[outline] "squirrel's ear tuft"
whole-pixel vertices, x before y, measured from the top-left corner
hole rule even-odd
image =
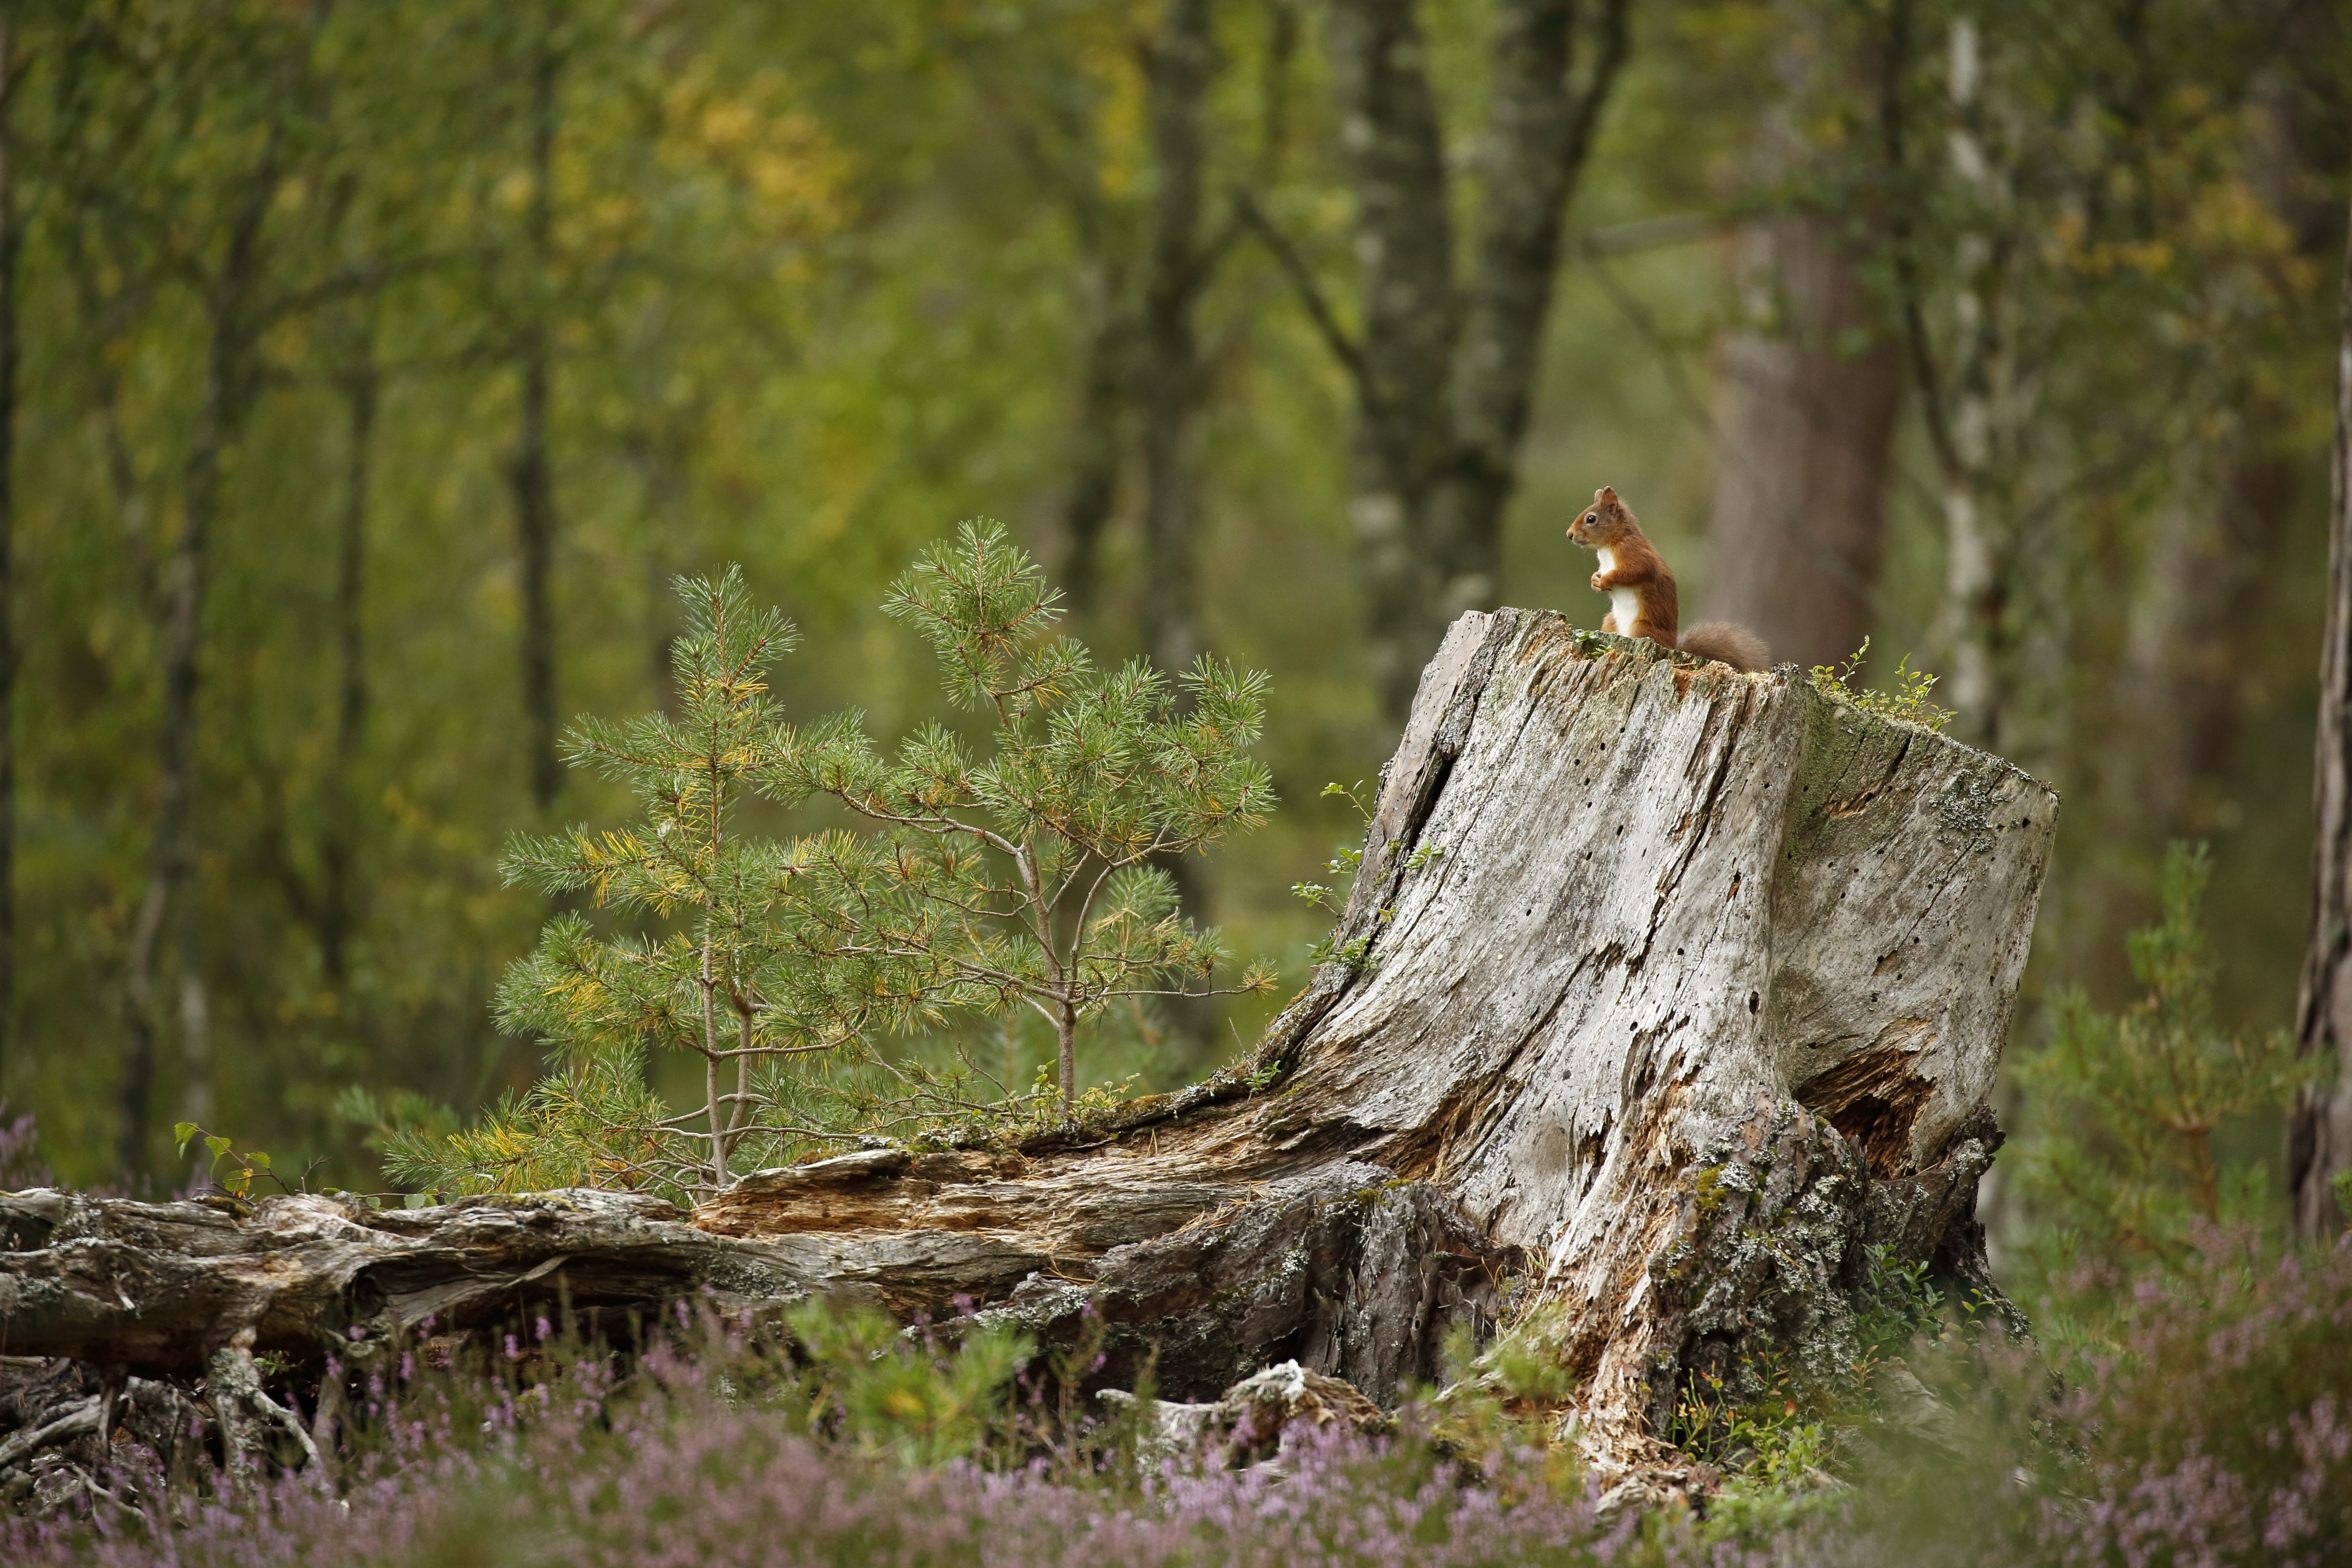
[[[1596,492],[1596,500],[1605,504],[1615,504],[1619,499],[1612,487],[1604,486]]]

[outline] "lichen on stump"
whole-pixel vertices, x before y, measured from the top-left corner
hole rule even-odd
[[[1849,1290],[1868,1246],[1932,1266],[1968,1289],[1987,1289],[1974,1186],[1999,1140],[1987,1112],[2054,829],[2055,794],[2000,759],[1823,695],[1791,667],[1748,677],[1636,640],[1578,632],[1550,614],[1507,611],[1458,621],[1424,679],[1406,741],[1386,773],[1361,878],[1339,940],[1370,939],[1368,968],[1313,987],[1268,1045],[1296,1066],[1263,1118],[1285,1147],[1377,1163],[1449,1194],[1492,1240],[1536,1259],[1532,1292],[1582,1391],[1584,1426],[1604,1445],[1646,1433],[1693,1338],[1727,1332],[1669,1284],[1675,1264],[1692,1265],[1691,1184],[1738,1150],[1799,1138],[1841,1186],[1814,1272],[1780,1293]]]

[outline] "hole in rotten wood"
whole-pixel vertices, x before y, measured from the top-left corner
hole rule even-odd
[[[1909,1163],[1912,1128],[1935,1087],[1913,1069],[1911,1057],[1897,1046],[1881,1046],[1866,1049],[1798,1084],[1794,1097],[1857,1144],[1873,1173],[1884,1178],[1906,1173]]]

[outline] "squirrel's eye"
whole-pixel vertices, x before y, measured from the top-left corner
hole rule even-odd
[[[1597,513],[1588,513],[1583,521],[1589,524],[1593,523],[1597,521]]]

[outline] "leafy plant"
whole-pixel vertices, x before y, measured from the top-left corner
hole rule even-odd
[[[891,1455],[908,1464],[933,1465],[972,1455],[1006,1426],[1007,1394],[1016,1372],[1035,1353],[1034,1341],[1001,1322],[973,1324],[951,1351],[908,1336],[881,1311],[835,1309],[814,1299],[793,1310],[788,1323],[806,1363],[798,1378],[799,1426],[824,1432],[859,1450]]]
[[[763,679],[767,661],[793,645],[793,628],[777,612],[752,608],[740,573],[731,568],[719,580],[679,580],[690,624],[673,649],[678,714],[651,713],[622,725],[583,719],[568,736],[569,761],[629,783],[646,809],[639,825],[619,832],[569,831],[512,839],[502,864],[506,880],[679,923],[668,936],[604,938],[576,911],[557,916],[534,952],[509,967],[496,997],[501,1028],[544,1041],[558,1067],[520,1099],[509,1097],[477,1128],[453,1132],[396,1128],[385,1140],[387,1171],[404,1182],[448,1190],[525,1190],[579,1184],[713,1192],[726,1186],[744,1153],[780,1158],[793,1141],[841,1134],[789,1121],[782,1112],[798,1100],[784,1071],[795,1058],[843,1052],[860,1044],[879,987],[866,965],[810,931],[803,884],[817,884],[827,900],[849,897],[863,859],[846,839],[753,840],[733,832],[730,816],[746,789],[769,784],[791,746]],[[653,1048],[688,1052],[703,1066],[701,1103],[679,1114],[646,1083],[646,1057]]]
[[[915,626],[939,653],[950,699],[992,721],[994,745],[983,760],[944,724],[925,725],[885,759],[851,712],[802,731],[783,724],[763,679],[767,661],[794,640],[787,621],[751,606],[740,573],[678,583],[691,623],[673,651],[679,710],[618,724],[585,719],[569,737],[570,760],[629,783],[646,811],[632,829],[516,837],[503,862],[508,880],[675,923],[668,935],[604,937],[577,911],[550,921],[536,952],[510,967],[497,994],[500,1026],[546,1043],[557,1068],[468,1131],[426,1125],[419,1107],[353,1102],[351,1118],[373,1126],[395,1179],[440,1190],[527,1190],[579,1184],[713,1194],[748,1163],[777,1163],[809,1143],[915,1126],[921,1136],[1016,1136],[1084,1113],[1106,1111],[1124,1087],[1078,1091],[1076,1034],[1112,1005],[1154,996],[1214,994],[1220,942],[1182,918],[1164,860],[1207,848],[1229,830],[1258,826],[1274,797],[1264,768],[1246,752],[1262,720],[1264,678],[1204,660],[1173,680],[1140,662],[1098,674],[1082,645],[1048,635],[1060,612],[1040,573],[992,523],[971,523],[899,577],[884,608]],[[963,1016],[1000,1020],[1025,1006],[1055,1029],[1058,1074],[1025,1094],[979,1068],[960,1045],[944,1070],[876,1049],[880,1033],[939,1032]],[[741,837],[730,816],[748,790],[791,806],[828,795],[882,828],[772,841]],[[646,1058],[656,1048],[688,1052],[703,1067],[700,1103],[678,1113],[647,1083]],[[1274,979],[1261,965],[1226,990],[1262,990]],[[830,1064],[822,1079],[794,1066],[812,1058]]]
[[[1292,884],[1291,894],[1339,919],[1344,914],[1347,900],[1361,866],[1364,849],[1342,843],[1324,868],[1337,886],[1304,881]],[[1361,936],[1339,943],[1336,927],[1314,947],[1308,958],[1312,966],[1338,961],[1351,969],[1362,969],[1369,960],[1371,937]],[[1351,787],[1328,782],[1320,795],[1348,799],[1369,831],[1372,811],[1362,797],[1363,781]],[[1415,872],[1444,855],[1443,847],[1432,840],[1418,844],[1404,861],[1405,872]],[[1392,907],[1378,911],[1383,924],[1394,914]]]
[[[2318,1071],[2318,1063],[2298,1057],[2284,1030],[2251,1039],[2221,1032],[2211,1018],[2211,973],[2198,915],[2212,866],[2206,847],[2174,842],[2168,850],[2161,882],[2161,920],[2127,938],[2131,967],[2146,995],[2119,1014],[2101,1013],[2077,987],[2056,995],[2052,1044],[2022,1067],[2023,1080],[2043,1110],[2042,1130],[2025,1164],[2026,1194],[2055,1226],[2049,1234],[2068,1255],[2084,1247],[2123,1257],[2173,1258],[2184,1254],[2192,1220],[2215,1221],[2249,1205],[2263,1178],[2259,1168],[2226,1169],[2214,1154],[2213,1134],[2226,1121],[2284,1104]]]
[[[1813,686],[1826,695],[1850,702],[1865,710],[1939,731],[1954,714],[1927,700],[1939,677],[1910,668],[1907,652],[1898,663],[1889,689],[1880,690],[1853,685],[1866,658],[1870,639],[1866,637],[1853,654],[1837,665],[1814,666],[1809,673]]]
[[[1140,660],[1098,672],[1083,644],[1055,635],[1059,597],[996,523],[966,522],[954,541],[930,550],[895,582],[885,612],[912,626],[935,649],[950,701],[981,716],[992,741],[984,755],[943,723],[926,724],[885,758],[853,713],[779,739],[776,761],[761,765],[762,787],[787,800],[824,794],[885,828],[881,835],[839,842],[830,896],[809,906],[825,928],[824,964],[861,966],[873,976],[869,1006],[903,1027],[935,1022],[955,1009],[987,1015],[1026,1006],[1055,1031],[1063,1116],[1078,1110],[1076,1042],[1081,1026],[1122,999],[1258,992],[1274,985],[1271,970],[1253,965],[1229,988],[1213,984],[1223,952],[1217,934],[1184,919],[1167,862],[1262,825],[1275,799],[1265,769],[1247,752],[1261,726],[1265,677],[1205,658],[1172,679]]]
[[[230,1137],[211,1133],[194,1121],[183,1121],[174,1125],[175,1152],[184,1159],[191,1143],[201,1138],[211,1159],[205,1173],[210,1181],[239,1202],[250,1198],[260,1177],[268,1176],[288,1194],[299,1189],[276,1173],[270,1154],[257,1150],[236,1152]],[[303,1180],[310,1173],[305,1170]]]
[[[1303,881],[1292,884],[1290,891],[1296,897],[1336,917],[1343,913],[1346,895],[1361,863],[1363,851],[1360,847],[1344,843],[1335,847],[1333,858],[1323,868],[1335,885]],[[1320,798],[1346,798],[1368,828],[1372,816],[1360,793],[1366,787],[1360,779],[1353,787],[1328,781],[1320,793]],[[1328,942],[1317,951],[1316,962],[1322,962],[1328,956]]]

